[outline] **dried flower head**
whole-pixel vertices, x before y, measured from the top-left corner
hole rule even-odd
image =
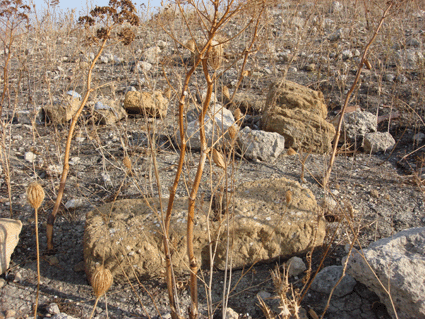
[[[223,86],[222,91],[223,95],[226,99],[230,100],[230,96],[231,98],[229,90],[227,86]]]
[[[240,109],[238,107],[234,112],[234,116],[237,121],[239,121],[242,117],[242,113]]]
[[[123,163],[126,168],[130,171],[132,168],[132,164],[130,158],[126,155],[123,159]]]
[[[223,169],[225,169],[226,166],[225,165],[224,157],[220,152],[215,149],[212,150],[212,155],[214,163],[219,167]]]
[[[292,192],[289,190],[287,190],[285,194],[286,198],[286,203],[288,207],[290,203],[291,203],[292,199]]]
[[[39,183],[35,182],[29,185],[27,189],[27,199],[30,204],[34,209],[38,209],[41,205],[44,199],[45,195],[43,188]]]
[[[102,264],[101,266],[97,267],[92,276],[91,284],[95,294],[97,298],[101,297],[103,295],[108,291],[111,286],[113,282],[113,277],[109,269],[105,268]]]
[[[297,154],[297,153],[293,148],[289,147],[286,154],[290,156]]]
[[[231,125],[233,126],[230,126],[228,130],[229,132],[229,134],[232,140],[234,140],[237,136],[238,132],[238,128],[234,125]]]

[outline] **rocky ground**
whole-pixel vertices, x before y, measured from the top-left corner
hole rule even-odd
[[[80,69],[85,57],[81,53],[81,36],[72,31],[59,35],[55,40],[41,33],[26,42],[21,60],[13,61],[13,70],[19,70],[21,64],[35,68],[25,73],[28,81],[19,83],[22,90],[16,99],[16,107],[3,110],[5,153],[9,160],[12,203],[8,198],[6,177],[0,179],[0,217],[20,219],[24,226],[8,272],[0,278],[0,318],[22,318],[30,316],[37,283],[33,209],[26,203],[25,188],[36,178],[45,188],[46,198],[40,211],[41,275],[40,316],[50,317],[59,312],[78,318],[89,318],[95,299],[84,272],[83,251],[83,237],[86,213],[104,203],[125,198],[140,198],[142,193],[156,197],[159,191],[166,195],[174,177],[179,153],[175,142],[177,98],[172,93],[166,119],[148,120],[136,114],[112,125],[101,125],[95,122],[88,108],[79,122],[71,150],[71,166],[62,206],[55,224],[55,254],[46,254],[45,220],[53,207],[57,192],[68,125],[51,125],[38,118],[34,124],[27,120],[23,111],[30,111],[60,97],[70,88],[82,94],[84,73]],[[340,203],[350,202],[354,209],[353,225],[359,228],[359,243],[364,247],[373,242],[408,228],[425,226],[422,178],[423,150],[405,157],[423,144],[417,134],[423,131],[424,69],[424,14],[417,8],[408,8],[385,27],[373,48],[370,58],[373,68],[363,70],[360,83],[350,103],[379,116],[379,131],[390,131],[397,143],[393,150],[386,153],[366,154],[360,146],[342,147],[334,167],[329,188],[331,195]],[[355,9],[344,7],[339,11],[330,5],[318,8],[316,14],[309,15],[311,6],[270,8],[267,40],[246,68],[251,71],[243,81],[240,92],[264,98],[270,83],[282,77],[286,71],[291,54],[296,53],[287,73],[287,79],[323,92],[332,118],[340,109],[347,91],[354,78],[359,54],[372,32],[359,14],[348,24],[346,17]],[[114,47],[107,52],[121,59],[96,66],[94,83],[107,84],[94,93],[88,104],[92,106],[98,97],[121,101],[129,86],[144,90],[165,90],[167,86],[163,65],[172,84],[177,90],[191,53],[172,44],[172,40],[155,28],[155,22],[140,29],[137,42],[126,51]],[[99,318],[169,318],[167,288],[162,277],[129,284],[115,284],[98,305],[95,315]],[[240,314],[240,318],[262,318],[256,295],[260,295],[271,307],[278,307],[269,271],[287,260],[276,260],[232,273],[232,283],[236,286],[230,295],[228,306]],[[391,318],[377,297],[358,282],[350,294],[332,299],[325,318]],[[284,177],[299,181],[302,167],[299,154],[289,155],[285,152],[272,162],[252,161],[237,157],[237,169],[233,178],[238,182]],[[339,265],[346,252],[348,226],[340,212],[327,215],[328,235],[325,241],[331,248],[323,266]],[[307,158],[304,186],[313,192],[318,202],[329,196],[318,183],[322,178],[329,159],[327,155],[313,154]],[[319,315],[326,306],[327,295],[310,289],[300,305],[306,310],[312,309]],[[212,290],[214,306],[220,308],[224,277],[223,272],[215,271]],[[189,152],[184,176],[187,182],[193,177],[200,152]],[[189,301],[187,278],[181,276],[178,280],[182,309],[186,309]],[[237,64],[226,71],[221,81],[232,90],[237,80]],[[160,47],[159,59],[143,55],[144,69],[133,71],[147,47]],[[156,184],[150,143],[153,139],[158,147],[155,151],[161,179],[161,190]],[[190,94],[202,93],[202,74],[198,70],[190,87]],[[316,270],[326,247],[318,247],[312,255],[312,271]],[[200,287],[200,302],[203,315],[207,316],[205,291]],[[248,117],[246,123],[255,129],[261,112]],[[122,160],[127,155],[131,158],[133,174],[129,175]],[[178,197],[188,196],[183,182],[177,193]],[[302,286],[302,277],[290,279],[296,288]],[[200,195],[208,193],[208,180],[201,185]],[[226,29],[227,33],[240,29],[236,22]],[[297,47],[296,38],[304,28],[303,40]],[[231,46],[230,50],[238,50],[242,43]],[[177,60],[179,51],[183,53],[183,62]],[[207,166],[205,177],[213,175]],[[210,274],[206,269],[202,274],[207,278]],[[11,79],[12,85],[17,85],[18,80]],[[299,256],[306,262],[306,254]]]

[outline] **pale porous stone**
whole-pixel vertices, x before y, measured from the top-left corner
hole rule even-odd
[[[376,132],[377,128],[377,119],[375,115],[369,112],[357,111],[345,113],[342,125],[342,131],[345,131],[347,137],[353,140],[361,138],[361,139],[368,133],[372,132]]]
[[[290,277],[297,276],[306,270],[307,268],[304,262],[300,257],[295,256],[291,258],[286,262],[286,266],[288,270],[288,276]]]
[[[62,99],[51,104],[46,105],[43,109],[46,117],[54,124],[63,124],[71,120],[73,116],[77,113],[81,103],[81,95],[73,91],[68,91]]]
[[[130,112],[145,115],[149,117],[158,117],[163,118],[166,116],[168,108],[168,100],[162,96],[162,92],[156,91],[152,94],[147,92],[129,91],[125,94],[124,107],[126,111]]]
[[[234,234],[233,241],[232,262],[234,267],[240,268],[261,260],[266,260],[280,256],[289,257],[295,254],[306,252],[314,246],[322,244],[326,231],[324,217],[319,217],[317,204],[313,194],[310,190],[301,186],[298,182],[283,178],[277,179],[265,179],[244,183],[238,186],[232,198],[228,196],[228,211],[234,211],[234,220],[231,224],[230,233]],[[218,269],[225,269],[225,258],[227,250],[226,241],[221,241],[217,248],[217,259],[215,264]],[[214,207],[225,207],[225,202],[223,198],[215,200]],[[288,206],[285,200],[287,191],[292,192],[292,199]]]
[[[229,127],[233,125],[235,122],[233,115],[231,111],[217,104],[210,108],[208,113],[205,117],[204,126],[207,143],[209,147],[218,141],[218,145],[225,147],[230,141],[231,139],[228,132]],[[186,128],[187,146],[194,150],[201,150],[199,118],[188,123]],[[178,133],[175,138],[180,145],[180,135]]]
[[[369,153],[384,152],[389,150],[396,144],[395,140],[389,132],[375,132],[373,133],[369,133],[365,135],[363,145],[364,150]]]
[[[242,153],[244,157],[249,158],[247,159],[257,160],[257,159],[268,162],[275,160],[284,150],[285,144],[285,140],[283,136],[277,133],[271,132],[267,132],[259,130],[252,130],[248,127],[246,127],[239,132],[238,137],[238,143]]]
[[[325,234],[325,220],[318,216],[316,202],[312,193],[295,182],[283,178],[275,180],[262,180],[243,184],[238,187],[231,201],[235,205],[229,209],[235,212],[231,217],[230,228],[231,239],[233,248],[230,252],[233,268],[241,268],[259,261],[265,261],[282,256],[288,257],[296,253],[300,253],[310,250],[313,246],[322,245]],[[113,273],[115,282],[125,281],[121,266],[130,278],[134,277],[133,269],[138,276],[147,277],[156,277],[164,275],[165,263],[163,248],[162,229],[159,222],[159,199],[132,199],[119,201],[101,206],[87,214],[84,238],[84,256],[86,272],[89,279],[97,266],[104,260],[106,267]],[[215,238],[216,252],[214,264],[218,269],[225,270],[228,242],[225,221],[219,209],[209,213],[208,202],[195,205],[194,236],[194,252],[199,266],[209,267],[209,247],[207,222],[210,223],[211,238]],[[186,223],[188,202],[187,198],[175,199],[171,216],[170,247],[173,252],[173,268],[176,274],[188,273],[189,269],[187,256]],[[287,190],[291,190],[293,194],[291,203],[287,206],[284,199]],[[162,206],[167,207],[167,199],[163,199]]]
[[[155,46],[154,46],[145,50],[145,51],[142,56],[142,59],[152,64],[155,64],[159,62],[159,58],[161,50],[159,47]]]
[[[312,290],[323,293],[330,294],[333,288],[337,283],[343,274],[343,266],[329,266],[322,269],[316,276],[312,283],[311,288]],[[345,275],[340,282],[333,292],[334,297],[342,297],[351,293],[356,285],[356,280],[352,276],[345,274]]]
[[[266,131],[277,132],[285,137],[285,142],[287,147],[300,148],[317,153],[328,153],[331,149],[331,143],[335,134],[335,130],[334,126],[326,121],[327,113],[327,107],[322,93],[292,82],[283,80],[273,83],[270,87],[265,106],[265,110],[261,122],[261,128]]]
[[[127,117],[127,114],[123,107],[116,101],[103,99],[105,100],[98,101],[94,105],[94,111],[99,118],[99,122],[102,124],[110,125],[115,123]]]
[[[2,274],[9,268],[10,258],[14,250],[18,243],[19,239],[19,235],[22,229],[22,225],[21,221],[12,219],[0,218],[0,274]]]
[[[361,282],[378,295],[380,299],[385,305],[390,314],[395,318],[391,301],[387,293],[384,289],[381,284],[391,291],[391,296],[395,306],[399,319],[410,319],[425,318],[425,228],[412,228],[398,233],[393,236],[379,240],[373,243],[366,249],[361,252],[354,251],[350,257],[348,265],[347,272],[358,281]],[[364,258],[360,255],[364,253]],[[377,275],[381,283],[376,278]]]

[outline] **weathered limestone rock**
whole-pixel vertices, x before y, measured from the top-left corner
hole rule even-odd
[[[277,133],[261,131],[262,130],[251,130],[248,126],[238,132],[238,143],[241,149],[242,154],[249,159],[255,160],[259,159],[263,161],[269,162],[274,160],[284,151],[285,141],[284,137]]]
[[[95,103],[94,106],[94,112],[99,116],[99,123],[109,125],[115,123],[122,119],[127,117],[127,114],[123,107],[116,101],[110,100],[103,100]]]
[[[306,188],[302,187],[298,182],[282,178],[272,180],[266,179],[244,183],[238,186],[232,199],[228,195],[228,202],[235,205],[229,205],[228,211],[234,211],[229,234],[233,234],[232,241],[232,263],[235,268],[240,268],[258,261],[271,259],[280,256],[286,257],[307,251],[312,247],[322,244],[325,234],[325,221],[323,217],[319,217],[316,200],[312,192]],[[225,258],[227,250],[227,242],[223,239],[218,245],[215,266],[220,269],[225,269]],[[285,200],[287,191],[291,191],[292,198],[288,206]],[[223,203],[216,205],[223,207]]]
[[[234,268],[240,268],[255,262],[267,260],[281,256],[289,256],[309,250],[313,246],[322,244],[325,233],[325,220],[318,216],[316,202],[312,193],[295,182],[281,178],[276,180],[262,180],[240,185],[233,195],[234,214],[230,217],[230,224],[232,264]],[[133,269],[138,276],[147,277],[155,277],[163,275],[165,267],[161,226],[159,222],[159,199],[137,199],[119,201],[101,206],[87,214],[84,238],[84,255],[86,271],[89,280],[97,265],[104,260],[107,268],[111,270],[115,282],[124,281],[125,277],[122,272],[121,266],[130,278],[134,277]],[[222,215],[220,211],[208,214],[209,202],[204,204],[197,204],[194,225],[194,250],[199,266],[209,266],[209,248],[207,222],[210,223],[211,238],[216,238],[217,252],[214,263],[217,268],[225,269],[227,245],[225,218],[216,218]],[[173,253],[173,269],[178,274],[189,272],[186,241],[187,198],[175,199],[171,220],[170,237],[170,246]],[[292,190],[292,200],[288,206],[284,199],[287,190]],[[167,199],[163,199],[163,207],[167,207]]]
[[[205,115],[204,125],[207,144],[209,147],[218,141],[218,145],[226,146],[229,143],[231,139],[228,132],[229,127],[233,125],[235,122],[232,112],[217,104],[215,106],[210,107],[209,114]],[[201,150],[200,135],[199,118],[188,123],[186,128],[187,146],[194,150]],[[180,135],[177,133],[176,139],[179,144],[180,142]]]
[[[367,249],[363,249],[364,258],[356,251],[350,256],[347,269],[347,273],[354,277],[357,281],[361,282],[378,295],[381,301],[385,304],[388,311],[394,319],[395,317],[389,296],[382,286],[391,291],[391,296],[393,301],[399,318],[404,319],[425,318],[425,228],[412,228],[398,233],[391,237],[379,240],[371,244]],[[381,283],[375,278],[378,277]],[[364,257],[368,263],[365,262]]]
[[[377,128],[377,119],[375,115],[369,112],[365,112],[361,111],[357,111],[351,112],[344,114],[344,119],[342,125],[342,131],[345,131],[347,137],[353,140],[358,139],[363,139],[366,134],[372,132],[376,132]]]
[[[369,133],[365,135],[363,145],[364,151],[369,153],[384,152],[391,149],[395,144],[396,143],[394,139],[390,133],[388,132],[375,132],[373,133]]]
[[[45,105],[43,109],[47,118],[49,119],[51,123],[56,124],[63,124],[71,120],[78,110],[80,106],[81,102],[81,95],[73,91],[68,91],[61,101],[57,101],[52,104]]]
[[[287,147],[300,148],[318,153],[325,153],[331,150],[331,143],[335,134],[335,130],[334,126],[326,121],[327,111],[327,107],[324,102],[324,98],[322,93],[292,82],[283,80],[273,83],[270,87],[265,106],[265,110],[261,122],[261,128],[266,131],[276,132],[284,136]]]
[[[156,91],[152,94],[145,92],[132,91],[128,91],[125,96],[124,104],[124,108],[129,112],[141,114],[151,117],[159,117],[163,118],[166,116],[168,108],[168,100],[161,95],[163,94],[159,91]]]
[[[14,250],[18,243],[19,239],[19,235],[21,231],[22,227],[21,221],[12,219],[0,218],[0,274],[2,274],[8,269],[10,261],[11,256]]]

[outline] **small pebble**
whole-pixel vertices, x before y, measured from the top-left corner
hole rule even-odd
[[[56,315],[54,314],[59,314],[60,312],[60,310],[57,304],[56,303],[52,303],[50,304],[49,304],[46,310],[51,314]]]
[[[36,155],[32,152],[26,152],[24,156],[24,159],[28,162],[33,163],[35,161],[36,157]]]
[[[379,194],[378,190],[374,189],[370,191],[370,196],[375,198],[379,198]]]

